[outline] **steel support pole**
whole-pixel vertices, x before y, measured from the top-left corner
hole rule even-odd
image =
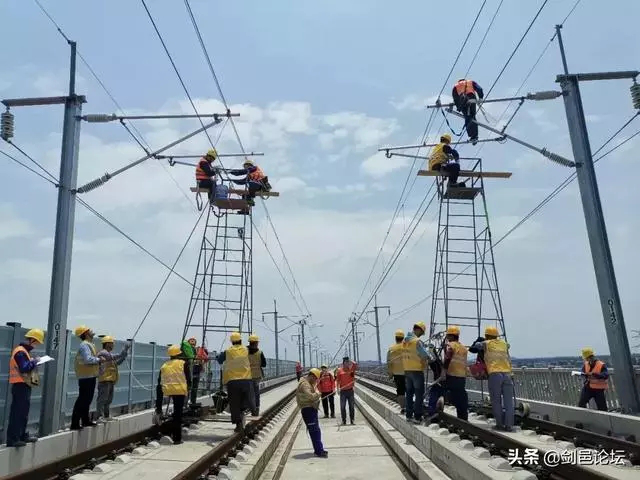
[[[353,317],[351,322],[352,324],[352,328],[353,350],[353,356],[352,360],[356,362],[357,362],[358,354],[357,344],[356,323],[356,319],[357,318]]]
[[[275,348],[276,364],[275,373],[276,377],[279,376],[280,369],[279,360],[279,341],[278,337],[279,333],[278,326],[278,315],[277,308],[276,299],[273,300],[274,308],[274,319],[275,329],[274,327],[275,335]]]
[[[64,360],[67,348],[66,335],[74,226],[75,208],[75,194],[71,192],[76,189],[78,166],[78,155],[80,128],[83,99],[75,95],[76,46],[75,42],[70,42],[71,50],[71,59],[69,93],[65,106],[61,156],[56,223],[46,344],[46,354],[52,357],[56,360],[45,364],[42,404],[40,420],[40,436],[57,432],[60,426],[60,413],[62,409],[62,389],[64,377]]]
[[[309,360],[310,364],[309,366],[311,369],[313,363],[312,350],[312,344],[310,340],[308,344],[309,354]]]
[[[306,368],[305,348],[305,344],[304,327],[305,324],[303,319],[300,324],[301,326],[301,342],[302,360],[302,364],[303,368]]]

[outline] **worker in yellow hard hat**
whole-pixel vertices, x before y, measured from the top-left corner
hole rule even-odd
[[[448,326],[446,333],[446,344],[444,352],[443,370],[441,374],[441,380],[444,380],[446,389],[451,402],[456,408],[457,417],[464,420],[468,420],[468,396],[466,390],[467,363],[468,351],[467,347],[461,344],[459,340],[460,334],[460,328],[457,326]]]
[[[470,141],[475,145],[478,140],[478,126],[475,122],[476,117],[477,101],[483,98],[484,94],[483,90],[479,84],[473,80],[463,78],[457,81],[452,90],[452,96],[457,110],[463,114],[465,121],[465,127]]]
[[[426,326],[424,322],[420,321],[413,325],[412,331],[407,333],[403,341],[403,366],[405,378],[405,414],[407,421],[420,424],[423,418],[423,402],[425,390],[425,371],[429,357],[424,344],[420,338],[426,333]]]
[[[253,391],[253,383],[248,348],[242,345],[242,338],[240,332],[233,332],[230,336],[231,347],[220,353],[217,358],[218,362],[223,365],[223,385],[226,385],[228,397],[231,420],[236,426],[235,431],[240,432],[244,430],[244,410],[247,405],[250,411],[255,413],[255,399]]]
[[[508,343],[499,337],[499,330],[494,326],[487,326],[484,332],[484,339],[476,340],[469,350],[475,352],[482,353],[488,376],[488,383],[493,415],[496,422],[495,429],[505,431],[512,431],[515,419],[514,400],[514,386],[512,376],[512,368]]]
[[[296,399],[298,406],[301,410],[301,414],[312,442],[315,456],[324,458],[328,457],[328,453],[324,448],[321,438],[321,433],[318,415],[318,411],[321,397],[321,393],[317,390],[317,383],[321,375],[321,371],[316,368],[311,368],[308,374],[300,379],[296,392]]]
[[[96,404],[98,417],[98,420],[111,421],[110,412],[110,406],[113,400],[114,390],[119,378],[118,366],[124,362],[130,348],[130,343],[125,343],[124,347],[119,354],[113,354],[114,344],[115,340],[112,336],[106,335],[101,338],[102,350],[98,353],[98,357],[104,358],[105,362],[100,365],[98,381],[97,396]]]
[[[173,403],[172,421],[170,434],[174,444],[182,444],[182,422],[183,412],[186,401],[191,379],[191,375],[188,362],[182,359],[182,351],[180,345],[169,345],[167,353],[170,358],[162,365],[160,369],[156,391],[156,400],[155,411],[156,419],[160,417],[162,413],[162,405],[164,396],[168,396]]]
[[[401,408],[401,414],[405,414],[405,397],[406,393],[405,384],[405,375],[403,363],[403,342],[405,335],[404,331],[401,329],[396,330],[394,335],[395,339],[395,343],[388,348],[387,357],[387,369],[389,377],[393,379],[396,387],[396,398],[398,403]]]
[[[208,189],[208,195],[210,203],[213,203],[216,191],[216,184],[217,168],[213,167],[212,164],[218,157],[216,149],[212,148],[201,158],[196,167],[195,174],[196,181],[199,188]]]
[[[587,347],[582,349],[581,355],[583,360],[582,374],[585,378],[578,405],[581,408],[586,408],[590,400],[594,399],[598,410],[603,411],[607,411],[607,406],[605,393],[608,388],[609,373],[606,364],[601,360],[596,358],[592,348]]]
[[[254,206],[255,204],[254,198],[259,191],[270,191],[271,189],[268,179],[263,170],[251,159],[245,158],[242,169],[235,169],[228,171],[229,174],[237,176],[244,176],[245,178],[238,180],[232,179],[233,182],[238,185],[247,185],[247,194],[243,197],[247,199],[249,206]]]
[[[92,427],[97,425],[90,419],[90,408],[95,392],[97,380],[99,373],[99,365],[105,362],[104,358],[98,356],[93,340],[95,333],[88,327],[83,325],[76,328],[74,334],[82,340],[76,355],[74,365],[76,377],[78,381],[78,397],[74,405],[71,422],[70,430],[79,430],[87,426]]]
[[[457,180],[460,172],[459,155],[457,151],[450,146],[452,138],[448,133],[441,135],[439,144],[433,147],[429,160],[428,170],[441,172],[443,176],[448,178],[448,187],[465,187],[465,183],[458,183]]]
[[[252,414],[259,415],[260,403],[260,383],[263,377],[263,368],[267,367],[266,359],[263,352],[259,348],[259,338],[256,334],[249,335],[249,345],[248,347],[253,385],[255,410]]]
[[[44,344],[44,332],[40,329],[30,329],[25,335],[25,340],[13,349],[9,362],[9,383],[11,387],[12,402],[9,412],[9,420],[5,438],[7,447],[21,447],[33,442],[37,441],[37,437],[29,435],[26,429],[29,414],[32,388],[38,386],[40,382],[37,366],[40,359],[38,356],[31,356],[31,352],[36,346]]]

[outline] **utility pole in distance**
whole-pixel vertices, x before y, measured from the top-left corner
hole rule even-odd
[[[299,334],[290,335],[292,340],[296,339],[298,350],[298,357],[301,364],[302,366],[302,356],[301,341],[301,337]]]
[[[76,61],[76,43],[70,40],[70,61],[69,92],[67,96],[38,98],[8,99],[1,102],[7,107],[7,111],[3,116],[2,138],[8,142],[13,135],[13,124],[7,132],[5,125],[8,118],[13,123],[13,117],[8,110],[12,107],[52,105],[65,105],[64,116],[56,223],[52,268],[51,286],[46,341],[46,354],[52,357],[56,360],[45,364],[42,405],[40,416],[39,435],[43,436],[57,432],[60,426],[62,407],[62,399],[67,351],[66,339],[69,293],[75,213],[75,191],[77,182],[80,118],[82,111],[82,104],[87,102],[85,96],[77,95],[75,91]]]
[[[636,82],[639,71],[569,74],[561,33],[561,26],[557,24],[556,29],[565,75],[558,75],[556,81],[561,85],[579,186],[601,305],[611,357],[615,372],[616,386],[622,408],[626,412],[640,412],[640,401],[636,384],[628,339],[615,274],[597,182],[579,87],[579,81],[588,81],[622,79],[633,79],[632,96],[634,107],[640,109],[640,87]]]
[[[382,364],[381,355],[381,343],[379,327],[379,318],[378,309],[387,309],[390,316],[390,306],[377,306],[377,294],[374,298],[374,307],[372,311],[368,311],[367,313],[374,313],[375,319],[375,324],[365,321],[366,324],[372,326],[376,329],[377,345],[378,365]]]
[[[264,315],[272,314],[274,318],[274,324],[275,346],[275,352],[276,366],[275,373],[278,378],[280,369],[279,362],[279,334],[283,332],[286,329],[278,330],[278,316],[276,298],[273,301],[274,308],[273,312],[263,312],[262,314],[264,322]]]

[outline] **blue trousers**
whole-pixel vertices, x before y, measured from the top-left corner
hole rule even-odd
[[[425,379],[424,372],[420,371],[405,371],[406,392],[405,403],[405,414],[407,419],[411,419],[414,415],[416,420],[422,420],[425,386]]]
[[[444,397],[446,393],[446,389],[440,384],[435,384],[430,387],[428,399],[428,403],[427,414],[431,416],[437,413],[436,408],[436,404],[439,397]]]
[[[30,408],[31,388],[25,383],[11,384],[12,398],[9,414],[9,419],[6,437],[6,443],[9,447],[18,441],[25,440],[28,436],[26,430]]]
[[[324,450],[324,448],[321,439],[321,431],[319,426],[318,411],[315,407],[306,407],[301,409],[301,413],[309,434],[311,438],[315,454],[321,454]]]

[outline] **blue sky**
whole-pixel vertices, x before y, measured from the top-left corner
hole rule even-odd
[[[269,212],[315,322],[325,325],[312,331],[333,354],[388,227],[411,163],[386,158],[376,153],[378,146],[414,143],[426,126],[425,101],[437,95],[481,3],[457,1],[454,13],[449,2],[328,1],[324,2],[192,2],[192,6],[227,100],[241,116],[237,123],[245,148],[267,153],[260,161],[281,197],[267,201]],[[574,354],[586,343],[601,352],[608,351],[577,187],[575,182],[495,250],[507,332],[515,356]],[[42,2],[127,113],[193,113],[140,1],[73,2]],[[164,278],[164,269],[78,205],[69,316],[69,324],[88,322],[99,332],[128,338],[134,331]],[[0,301],[8,321],[44,326],[47,316],[56,190],[14,163],[0,162],[3,187],[0,191]],[[194,182],[192,170],[149,161],[125,173],[83,198],[164,261],[171,264],[196,220],[194,208],[182,193]],[[6,20],[0,35],[4,44],[19,46],[4,51],[0,85],[1,98],[63,94],[67,84],[68,47],[34,2],[2,2],[0,14]],[[633,181],[640,168],[633,160],[638,137],[599,163],[597,171],[627,327],[638,328],[637,272],[640,265],[635,239],[640,232]],[[513,171],[510,181],[487,181],[487,197],[494,239],[499,238],[571,172],[514,143],[459,148],[463,155],[482,154],[485,169]],[[634,21],[640,13],[638,2],[623,1],[613,10],[585,0],[574,10],[563,31],[571,71],[634,70],[640,45]],[[398,271],[378,294],[379,302],[392,307],[392,316],[382,329],[384,346],[396,328],[407,328],[418,319],[428,321],[429,301],[400,318],[394,315],[431,293],[437,209],[430,208],[397,264]],[[193,98],[201,112],[221,111],[222,107],[183,2],[147,2]],[[469,74],[488,90],[542,2],[504,2]],[[118,124],[82,124],[79,184],[140,158],[141,150]],[[596,148],[634,114],[627,81],[585,83],[582,92],[592,145]],[[491,94],[493,98],[514,94],[575,0],[550,0]],[[58,106],[16,110],[15,142],[58,174],[62,111]],[[572,157],[562,100],[526,103],[508,130],[533,144]],[[141,341],[173,342],[181,333],[191,289],[179,279],[172,279],[138,335]],[[255,316],[269,308],[276,297],[284,314],[300,314],[256,235],[255,280]],[[418,178],[382,251],[385,264],[431,183]],[[154,149],[197,127],[197,121],[135,122]],[[522,92],[557,89],[554,79],[562,68],[555,41],[526,83]],[[86,67],[78,62],[78,92],[87,95],[86,113],[115,112],[116,108]],[[445,90],[466,71],[500,1],[489,0]],[[291,281],[261,205],[253,216],[276,260]],[[176,270],[189,279],[194,274],[199,240],[195,237]],[[175,149],[175,153],[198,153],[208,146],[202,136]],[[376,349],[371,327],[363,326],[366,336],[360,354],[373,359]],[[220,151],[235,152],[239,149],[228,127],[220,140]],[[257,322],[268,355],[273,353],[272,334]],[[639,129],[637,119],[610,146]],[[487,107],[494,124],[505,105]],[[294,350],[288,331],[283,335],[290,359]],[[1,150],[14,155],[12,147],[3,143]],[[379,278],[383,269],[378,265],[372,278]],[[439,118],[429,134],[436,135]]]

